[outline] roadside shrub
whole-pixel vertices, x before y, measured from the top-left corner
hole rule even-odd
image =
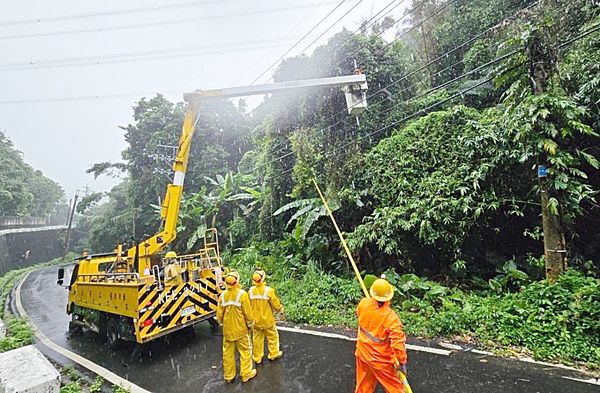
[[[83,392],[79,383],[77,382],[70,382],[60,388],[60,393],[81,393]]]
[[[600,286],[598,280],[571,269],[552,284],[545,280],[527,284],[522,280],[516,285],[503,284],[501,293],[485,283],[484,290],[467,292],[457,288],[451,288],[413,274],[400,275],[391,269],[384,272],[397,291],[392,304],[398,312],[407,335],[430,338],[444,337],[470,341],[486,348],[501,349],[508,346],[529,351],[534,358],[567,363],[584,363],[590,368],[597,368],[600,362]],[[350,276],[336,276],[325,272],[313,258],[302,253],[302,245],[280,242],[258,243],[225,255],[226,265],[240,270],[243,283],[250,284],[250,275],[255,267],[260,266],[267,271],[269,283],[276,288],[285,306],[287,319],[291,322],[319,325],[356,326],[355,308],[362,295],[355,278]],[[512,279],[522,279],[514,275],[515,268],[509,263],[501,267],[503,275]],[[506,292],[512,288],[517,288],[518,292]]]
[[[490,296],[481,300],[474,309],[476,324],[473,330],[482,340],[490,340],[500,345],[514,345],[528,348],[532,351],[535,358],[567,362],[587,362],[591,368],[600,366],[600,287],[598,280],[584,275],[574,270],[569,270],[554,283],[544,280],[530,284],[523,291],[502,296]]]
[[[32,344],[33,340],[33,333],[30,326],[22,319],[12,317],[7,320],[7,337],[0,339],[0,352],[4,352],[24,346]]]

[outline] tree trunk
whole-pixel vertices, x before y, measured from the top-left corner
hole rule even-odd
[[[550,208],[549,203],[552,197],[545,175],[538,175],[540,179],[541,207],[542,211],[542,221],[544,240],[544,250],[546,278],[552,281],[566,270],[566,244],[562,222],[560,207],[554,213]],[[558,39],[556,22],[534,30],[527,46],[527,53],[529,61],[529,72],[533,93],[537,95],[545,93],[550,79],[555,72],[558,55]],[[545,0],[540,5],[544,12],[551,14],[553,20],[557,21],[555,12],[558,8],[555,0]],[[542,157],[544,163],[546,158]]]

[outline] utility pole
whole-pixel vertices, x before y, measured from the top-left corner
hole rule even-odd
[[[72,227],[73,219],[79,196],[80,190],[76,190],[71,209],[69,213],[69,215],[67,223],[67,232],[65,241],[63,258],[63,260],[66,255],[68,251],[72,229]]]
[[[544,247],[545,268],[546,278],[554,281],[560,274],[566,270],[567,261],[566,256],[566,243],[560,206],[554,212],[550,207],[550,201],[553,196],[548,185],[546,154],[538,157],[538,176],[541,199],[541,206]],[[529,63],[529,74],[533,92],[536,95],[544,94],[547,90],[549,80],[556,71],[556,67],[558,56],[558,29],[556,16],[557,5],[555,0],[543,0],[540,5],[543,12],[549,12],[553,15],[551,25],[535,29],[527,45],[527,52]]]

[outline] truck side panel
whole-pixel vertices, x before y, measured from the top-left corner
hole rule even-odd
[[[69,296],[69,301],[81,307],[102,311],[113,314],[121,315],[133,318],[138,318],[138,301],[139,285],[135,283],[130,284],[97,282],[76,282],[71,288]]]

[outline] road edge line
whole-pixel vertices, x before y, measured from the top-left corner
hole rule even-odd
[[[356,338],[350,337],[340,334],[311,330],[299,328],[295,328],[282,326],[277,326],[277,330],[283,331],[297,333],[329,338],[338,339],[349,341],[356,341]],[[448,356],[453,352],[449,350],[421,346],[410,344],[406,344],[406,348],[410,350],[435,354],[439,355]]]
[[[591,385],[596,385],[600,386],[600,379],[596,378],[591,378],[586,380],[582,379],[575,378],[566,376],[562,376],[563,379],[566,379],[582,383],[593,384]]]
[[[19,282],[15,289],[16,293],[15,301],[17,309],[21,317],[29,323],[35,335],[42,344],[83,367],[100,376],[104,379],[113,384],[128,390],[132,393],[153,393],[121,377],[109,370],[81,356],[62,347],[51,340],[31,321],[22,304],[21,299],[21,286],[32,272],[28,272]]]

